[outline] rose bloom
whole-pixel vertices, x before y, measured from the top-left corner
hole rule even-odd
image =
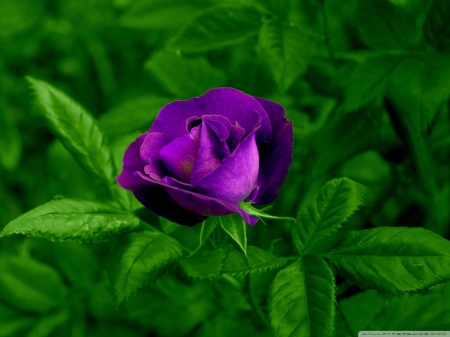
[[[293,134],[292,123],[284,118],[285,112],[283,106],[268,100],[251,96],[232,88],[216,88],[201,96],[184,101],[175,101],[164,106],[160,111],[149,131],[138,137],[126,150],[123,161],[124,165],[123,170],[117,178],[118,183],[124,188],[132,191],[136,198],[147,208],[159,215],[179,224],[191,226],[203,221],[209,216],[217,216],[235,213],[240,214],[246,223],[252,225],[259,221],[238,206],[243,200],[256,204],[269,204],[275,200],[280,186],[287,174],[292,158]]]

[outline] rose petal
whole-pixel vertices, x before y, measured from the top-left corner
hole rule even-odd
[[[293,134],[292,123],[284,118],[285,113],[284,108],[280,105],[270,101],[261,98],[257,98],[267,112],[272,123],[274,135],[271,143],[269,147],[261,151],[260,168],[257,182],[258,190],[249,197],[247,200],[257,204],[268,204],[274,201],[278,195],[278,191],[288,172],[292,159]]]
[[[166,145],[170,140],[167,136],[162,133],[148,133],[144,140],[140,148],[140,156],[147,166],[139,168],[139,171],[143,171],[150,176],[155,179],[159,180],[167,174],[167,172],[161,160],[159,153],[160,149]]]
[[[192,128],[191,133],[174,140],[160,149],[159,152],[161,159],[170,175],[185,182],[190,182],[190,177],[199,149],[201,125]]]
[[[236,124],[238,125],[232,125],[230,128],[230,135],[227,141],[227,144],[229,148],[230,153],[233,153],[241,141],[244,135],[245,131],[244,129],[240,127],[238,123]]]
[[[216,199],[205,195],[201,195],[197,193],[183,189],[186,185],[170,177],[166,177],[161,181],[156,183],[164,187],[165,191],[175,200],[177,204],[181,206],[190,212],[200,214],[204,216],[217,216],[235,213],[241,215],[243,219],[247,224],[252,225],[256,224],[258,220],[239,207],[225,201]],[[142,179],[150,182],[151,179],[140,173]],[[178,221],[170,220],[176,222]]]
[[[141,135],[126,149],[123,160],[123,167],[122,171],[116,178],[119,185],[126,189],[130,189],[134,187],[140,180],[134,176],[134,172],[142,170],[145,164],[140,155],[140,148],[148,134],[148,132]]]
[[[234,154],[224,159],[222,163],[218,168],[192,184],[193,190],[200,194],[204,194],[218,199],[227,201],[233,204],[237,205],[247,197],[254,188],[257,180],[259,168],[259,156],[255,138],[256,138],[256,131],[260,125],[261,120],[258,115],[259,121],[254,128],[253,132],[239,144]]]
[[[200,137],[200,145],[194,166],[192,170],[190,182],[193,183],[195,182],[221,165],[223,158],[229,155],[229,150],[225,140],[228,138],[228,132],[225,126],[218,122],[212,120],[204,119],[202,122],[202,129]],[[225,139],[222,141],[219,139]]]
[[[168,104],[161,109],[155,121],[151,127],[151,132],[162,132],[168,135],[172,140],[187,134],[186,125],[187,118],[206,115],[217,115],[226,117],[233,126],[237,121],[241,127],[245,129],[244,137],[247,137],[253,129],[251,111],[256,111],[262,119],[262,123],[261,127],[257,132],[256,139],[258,143],[263,142],[269,142],[272,136],[272,129],[269,118],[260,103],[253,97],[233,88],[217,88],[209,91],[204,95],[184,101],[176,101]]]

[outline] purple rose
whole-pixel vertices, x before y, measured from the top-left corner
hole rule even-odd
[[[157,214],[182,225],[195,225],[211,215],[217,216],[235,213],[240,214],[246,223],[253,225],[258,221],[238,206],[243,200],[257,204],[268,204],[275,200],[280,186],[287,174],[292,158],[293,132],[291,122],[284,118],[285,112],[282,106],[268,100],[250,96],[232,88],[216,88],[201,96],[184,101],[175,101],[163,107],[149,131],[138,137],[126,150],[123,161],[124,165],[122,173],[117,177],[117,181],[123,188],[131,190],[135,196],[144,206]]]

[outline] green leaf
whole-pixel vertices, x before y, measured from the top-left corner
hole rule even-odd
[[[284,92],[291,86],[292,82],[306,70],[311,56],[312,43],[308,34],[298,26],[277,19],[273,19],[265,22],[261,30],[259,37],[259,41],[262,53],[272,71],[276,83],[281,91]]]
[[[450,51],[450,27],[448,23],[450,19],[450,3],[446,0],[434,0],[431,7],[427,18],[424,24],[424,30],[425,38],[440,51]]]
[[[179,51],[188,53],[203,52],[233,44],[239,42],[257,34],[262,24],[261,19],[261,13],[251,7],[241,5],[226,4],[219,5],[201,12],[192,19],[178,34],[170,43],[170,47]]]
[[[8,170],[14,170],[19,163],[21,157],[22,151],[22,143],[19,131],[9,111],[6,102],[0,96],[0,148],[2,149],[0,152],[0,166]]]
[[[223,71],[213,67],[205,57],[184,58],[173,53],[163,52],[154,53],[150,59],[146,62],[145,66],[171,94],[179,98],[189,98],[201,95],[213,88],[224,86],[227,78]]]
[[[413,5],[409,6],[403,6],[392,1],[386,0],[359,0],[355,13],[354,22],[361,38],[366,45],[374,49],[386,50],[391,49],[405,49],[418,47],[422,40],[422,26],[430,1],[415,1]]]
[[[264,210],[260,210],[252,206],[252,204],[248,202],[243,202],[238,206],[241,208],[251,215],[263,221],[262,219],[283,220],[296,221],[295,218],[287,217],[280,217],[271,215],[264,212]]]
[[[335,324],[335,332],[334,337],[353,337],[355,336],[352,332],[346,321],[342,312],[342,310],[340,310],[339,306],[336,307]],[[360,313],[358,314],[361,316],[366,316],[364,315],[360,315]]]
[[[67,290],[58,273],[52,268],[42,263],[27,257],[2,254],[0,257],[0,287],[2,290],[0,293],[0,299],[14,307],[25,311],[42,313],[47,312],[59,304],[66,296]]]
[[[26,77],[31,86],[35,99],[36,110],[37,114],[45,119],[51,130],[58,138],[61,142],[72,154],[80,165],[90,173],[99,182],[108,186],[115,185],[115,177],[117,173],[115,168],[112,154],[107,144],[106,138],[97,125],[94,119],[85,109],[62,92],[45,82],[30,77]]]
[[[220,273],[224,273],[232,275],[244,275],[248,274],[266,272],[280,267],[286,264],[288,260],[285,258],[279,258],[255,246],[247,246],[247,257],[238,250],[234,249],[230,249],[227,254],[223,263],[223,267]]]
[[[0,302],[0,337],[5,337],[18,336],[23,335],[22,331],[26,330],[35,323],[35,317],[27,315],[25,315],[20,311],[12,309],[10,306]]]
[[[335,303],[334,297],[335,287],[333,273],[325,262],[319,257],[312,255],[307,255],[279,271],[274,280],[269,291],[268,300],[269,317],[273,330],[274,337],[303,336],[311,336],[334,337]]]
[[[381,227],[373,229],[356,231],[349,231],[344,237],[343,242],[326,256],[341,274],[360,287],[394,292],[399,291],[415,291],[425,289],[450,279],[450,242],[442,237],[422,228],[408,228]]]
[[[213,1],[203,0],[192,0],[188,1],[180,0],[173,0],[169,1],[161,0],[140,0],[135,2],[120,19],[121,25],[132,28],[148,29],[155,30],[178,28],[184,24],[193,16],[198,12],[214,2]]]
[[[243,220],[241,216],[237,214],[231,214],[224,216],[220,216],[219,219],[221,226],[223,229],[238,245],[241,248],[245,255],[247,254],[247,241],[246,230],[247,224]]]
[[[43,237],[55,241],[75,240],[88,241],[103,241],[114,235],[118,235],[135,228],[139,225],[139,219],[131,213],[119,211],[111,205],[75,199],[62,199],[49,202],[34,209],[20,216],[6,225],[0,236],[5,236],[13,234],[23,234],[29,236]]]
[[[72,242],[54,243],[51,246],[51,253],[54,257],[57,266],[61,270],[68,281],[75,286],[84,287],[91,286],[94,282],[98,266],[97,256],[86,246],[73,241]]]
[[[180,244],[172,238],[164,234],[157,232],[147,232],[131,233],[125,239],[114,248],[111,254],[108,265],[108,275],[116,297],[118,304],[141,288],[149,285],[157,280],[165,271],[174,262],[181,256],[182,250]]]
[[[402,63],[395,69],[391,76],[391,80],[387,89],[387,95],[392,101],[401,114],[403,114],[415,133],[418,135],[426,131],[433,120],[438,110],[450,97],[450,54],[437,53],[423,56],[409,57],[404,59]]]
[[[379,291],[367,290],[368,291],[361,292],[354,295],[349,298],[343,299],[338,303],[343,315],[346,319],[352,332],[356,335],[360,330],[364,330],[367,325],[375,318],[377,314],[382,308],[386,300],[386,294],[382,295]],[[361,313],[365,313],[362,316]]]
[[[217,217],[211,216],[206,219],[206,220],[202,222],[200,235],[199,240],[199,244],[195,250],[190,254],[191,256],[198,252],[203,245],[204,245],[211,234],[217,226],[219,222],[219,218]]]
[[[194,279],[217,278],[220,274],[223,264],[223,260],[225,256],[225,253],[223,249],[217,249],[215,250],[206,250],[199,254],[194,255],[189,257],[184,257],[178,260],[178,262],[186,275]]]
[[[41,318],[24,337],[46,337],[50,335],[57,327],[63,324],[69,320],[71,314],[68,308],[64,308]]]
[[[342,228],[341,224],[345,222],[348,218],[364,204],[364,199],[367,189],[362,185],[348,178],[337,178],[327,182],[301,209],[297,217],[297,221],[293,228],[298,234],[298,239],[294,243],[299,252],[302,254],[308,251],[308,247],[313,243],[329,235],[340,228]]]
[[[441,330],[450,328],[450,305],[448,299],[450,295],[450,282],[443,283],[424,293],[388,294],[370,290],[362,292],[341,301],[340,305],[344,314],[352,329],[356,333],[362,330]],[[366,314],[361,315],[362,311]]]
[[[117,139],[137,131],[141,133],[148,130],[151,124],[154,120],[160,109],[173,99],[165,97],[150,95],[145,95],[124,102],[109,110],[100,116],[98,122],[99,126],[108,137],[112,139]]]
[[[362,107],[371,101],[382,97],[388,84],[392,73],[402,60],[400,57],[388,55],[381,55],[379,56],[369,57],[362,63],[356,66],[350,75],[345,92],[345,96],[344,107],[345,111],[354,111]]]

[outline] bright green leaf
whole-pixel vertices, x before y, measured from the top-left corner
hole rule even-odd
[[[1,147],[0,156],[0,166],[1,166],[8,170],[12,170],[16,168],[20,160],[22,152],[22,143],[20,135],[16,125],[9,111],[8,110],[7,105],[0,96],[0,149]]]
[[[285,91],[291,86],[292,82],[306,70],[308,65],[311,54],[311,50],[313,46],[310,40],[310,36],[303,30],[297,26],[281,20],[273,19],[265,22],[261,30],[259,37],[259,42],[261,47],[262,53],[274,75],[275,81],[281,91]]]
[[[26,77],[34,93],[37,114],[44,118],[52,131],[66,148],[71,152],[81,166],[91,173],[96,180],[108,186],[115,184],[116,169],[114,165],[112,154],[109,148],[105,137],[97,125],[94,119],[83,107],[59,90],[45,82],[30,77]]]
[[[415,291],[428,288],[436,284],[450,279],[450,242],[442,237],[422,228],[388,227],[379,227],[374,229],[355,231],[349,231],[344,237],[343,242],[326,256],[341,274],[360,287],[394,292],[399,291]]]
[[[176,50],[189,53],[201,52],[234,44],[257,34],[262,24],[261,17],[261,13],[251,7],[241,5],[223,4],[206,10],[201,12],[192,19],[178,34],[170,43],[170,47]]]
[[[286,264],[288,260],[285,258],[279,258],[255,246],[247,246],[247,255],[248,259],[238,250],[234,249],[230,249],[227,254],[223,263],[223,267],[220,273],[224,273],[232,275],[241,275],[264,272],[276,269]]]
[[[348,178],[337,178],[327,182],[301,209],[297,217],[297,221],[292,230],[297,232],[299,240],[294,242],[299,252],[305,253],[310,245],[342,227],[341,224],[345,221],[364,204],[364,199],[367,189],[362,185]]]
[[[172,238],[164,234],[157,232],[147,232],[131,233],[113,249],[109,260],[108,269],[108,275],[116,297],[118,304],[141,288],[149,285],[157,280],[165,271],[169,267],[181,256],[182,250],[180,244]]]
[[[19,309],[26,311],[42,313],[47,312],[56,306],[63,300],[66,295],[67,290],[59,274],[51,267],[42,263],[27,257],[4,254],[0,256],[0,287],[2,290],[0,293],[0,298],[12,306]]]
[[[224,216],[220,216],[219,219],[221,226],[226,233],[235,241],[246,255],[247,244],[247,240],[246,231],[247,224],[243,220],[241,216],[237,214],[231,214]]]
[[[13,234],[23,234],[29,236],[43,237],[55,241],[75,240],[88,241],[103,241],[114,235],[120,234],[133,229],[139,225],[139,219],[131,213],[119,211],[110,205],[87,201],[74,199],[62,199],[49,202],[34,209],[20,216],[6,225],[0,236],[5,236]]]
[[[152,55],[150,59],[146,62],[145,66],[171,94],[178,98],[190,98],[194,96],[198,96],[203,94],[210,89],[224,86],[226,80],[226,76],[224,72],[212,66],[205,57],[201,57],[187,58],[178,56],[174,53],[162,52],[157,52]]]
[[[261,220],[262,219],[283,220],[287,220],[295,222],[295,218],[287,217],[280,217],[271,215],[264,212],[264,210],[256,209],[258,208],[253,207],[251,203],[246,202],[242,202],[239,206],[248,213],[253,216],[256,217]]]
[[[201,228],[198,247],[190,254],[193,255],[200,250],[200,248],[204,245],[211,234],[217,226],[219,222],[219,218],[218,217],[210,216],[202,223]]]
[[[450,54],[438,53],[423,56],[411,57],[405,58],[401,64],[392,73],[389,85],[387,89],[387,95],[392,101],[394,105],[405,118],[412,128],[414,132],[418,135],[425,131],[429,126],[433,120],[438,110],[450,97]]]
[[[225,253],[223,249],[217,249],[215,250],[206,250],[201,253],[189,257],[185,257],[178,260],[179,263],[184,272],[190,277],[194,279],[217,278],[220,274],[223,264],[223,260],[225,256]]]
[[[273,330],[274,337],[303,336],[311,336],[334,337],[335,303],[334,297],[335,287],[333,273],[325,262],[319,257],[312,255],[307,255],[279,271],[274,280],[269,291],[268,300],[269,317]]]

